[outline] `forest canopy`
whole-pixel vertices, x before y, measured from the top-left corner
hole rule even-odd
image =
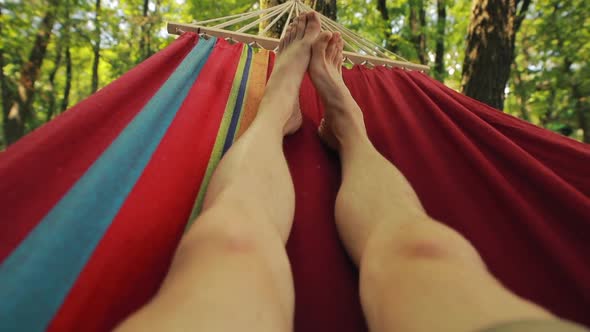
[[[420,0],[305,0],[308,4],[361,35],[414,62],[431,66],[430,75],[448,86],[510,114],[574,139],[590,143],[590,68],[587,62],[590,51],[590,0]],[[241,13],[283,2],[276,0],[32,0],[25,1],[0,0],[0,79],[2,115],[0,119],[0,150],[50,120],[120,76],[171,42],[176,36],[167,35],[165,24],[169,21],[190,22]]]

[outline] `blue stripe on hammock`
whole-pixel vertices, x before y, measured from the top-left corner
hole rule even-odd
[[[74,283],[147,165],[208,58],[216,42],[215,37],[206,41],[201,39],[159,90],[88,170],[0,266],[0,331],[43,331],[52,320]]]
[[[241,113],[243,110],[243,106],[247,84],[249,77],[251,63],[253,54],[250,46],[245,45],[244,47],[247,47],[247,57],[243,72],[243,75],[241,80],[237,98],[232,115],[226,138],[224,144],[223,151],[224,155],[233,143],[234,139],[238,126]]]

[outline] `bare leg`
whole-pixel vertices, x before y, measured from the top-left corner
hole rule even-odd
[[[340,235],[352,259],[359,266],[361,301],[371,331],[473,331],[500,322],[520,319],[551,318],[550,314],[506,290],[487,270],[478,253],[466,239],[448,227],[430,218],[425,212],[412,188],[403,175],[374,148],[367,136],[361,111],[341,79],[342,40],[340,36],[322,32],[313,47],[310,74],[325,107],[325,120],[320,127],[320,136],[326,143],[339,151],[342,163],[342,184],[337,197],[335,216]]]
[[[141,309],[120,326],[120,330],[143,330],[238,331],[288,331],[292,330],[294,307],[294,292],[290,267],[284,246],[291,228],[294,211],[294,189],[282,148],[283,136],[297,130],[301,124],[301,116],[296,105],[300,84],[309,63],[312,44],[319,32],[320,23],[316,14],[301,15],[281,44],[281,50],[256,119],[251,126],[223,158],[213,176],[205,199],[204,210],[179,245],[170,270],[159,292],[150,303]]]

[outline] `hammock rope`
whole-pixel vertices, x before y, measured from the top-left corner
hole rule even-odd
[[[198,33],[202,36],[212,36],[225,39],[229,41],[237,41],[271,50],[277,51],[278,39],[265,37],[266,33],[279,24],[280,20],[286,16],[286,20],[281,29],[281,39],[285,34],[288,26],[294,19],[302,13],[313,11],[315,10],[300,0],[289,0],[281,4],[271,7],[254,11],[201,21],[196,21],[192,24],[168,23],[168,33],[179,34],[190,31]],[[323,31],[337,32],[341,35],[345,45],[344,58],[345,63],[364,65],[371,67],[381,65],[389,68],[398,67],[412,70],[429,71],[429,66],[412,63],[403,57],[388,50],[383,46],[366,39],[340,24],[319,13]],[[247,32],[259,25],[260,29],[256,34]]]
[[[339,23],[328,18],[322,15],[320,17],[323,24],[331,26],[337,31],[341,33],[341,35],[346,36],[354,42],[362,45],[359,45],[359,49],[356,51],[362,52],[366,52],[372,55],[379,57],[387,58],[392,56],[401,60],[408,62],[410,61],[397,54],[392,52],[381,46],[375,43],[370,42],[363,38],[357,35],[352,31],[348,29]],[[313,9],[305,4],[301,5],[308,11],[313,11]]]
[[[259,34],[263,35],[267,33],[278,21],[289,9],[290,8],[286,8],[278,15],[275,17],[273,21],[272,21],[266,26],[264,30],[262,30]]]
[[[295,6],[291,6],[288,17],[286,22],[290,22],[292,17],[293,12],[295,8]],[[288,24],[285,24],[283,27],[280,38],[282,39],[285,35],[288,27]]]
[[[262,16],[258,19],[243,27],[237,30],[237,32],[245,32],[251,28],[255,26],[260,24],[260,22],[267,20],[268,20],[274,16],[280,11],[278,9],[267,14]],[[281,10],[281,14],[277,17],[281,17],[283,12]]]
[[[241,23],[257,16],[259,15],[256,13],[249,13],[247,14],[243,14],[237,18],[224,23],[218,24],[212,27],[217,28],[221,29],[232,26],[236,24]],[[270,14],[265,14],[265,18],[273,17],[276,13],[280,12],[282,8],[289,4],[285,3],[285,4],[270,8],[271,9]]]

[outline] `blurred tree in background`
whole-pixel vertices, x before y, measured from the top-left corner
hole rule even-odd
[[[516,37],[532,0],[488,0],[486,1],[474,1],[471,21],[468,29],[467,42],[462,74],[462,92],[466,95],[483,102],[502,111],[504,106],[505,90],[514,58],[514,53]]]
[[[461,90],[461,81],[465,82],[464,66],[483,59],[489,68],[478,74],[473,68],[467,70],[474,78],[473,88],[488,93],[490,89],[478,81],[504,70],[508,83],[502,78],[495,89],[506,96],[499,104],[468,93],[525,120],[579,140],[590,142],[590,68],[587,63],[590,46],[590,2],[586,0],[519,0],[304,0],[307,4],[367,38],[412,61],[430,65],[432,76],[454,89]],[[177,38],[166,33],[166,21],[189,22],[241,13],[282,2],[277,0],[0,0],[0,81],[2,113],[0,131],[0,150],[20,137],[55,117],[124,73]],[[513,47],[513,53],[498,65],[493,62],[504,49],[497,45],[486,51],[480,28],[482,24],[504,30],[496,32],[501,36],[509,36],[513,39],[501,41]],[[512,23],[480,14],[484,4],[514,4],[508,11],[513,14]],[[515,30],[514,22],[519,18],[521,23]],[[476,43],[479,47],[477,54],[472,52]]]
[[[590,143],[590,67],[588,63],[590,59],[590,15],[590,2],[586,0],[557,1],[553,0],[538,0],[533,2],[519,34],[516,45],[516,58],[512,66],[511,77],[508,86],[508,97],[505,104],[507,112],[538,125],[563,134]]]

